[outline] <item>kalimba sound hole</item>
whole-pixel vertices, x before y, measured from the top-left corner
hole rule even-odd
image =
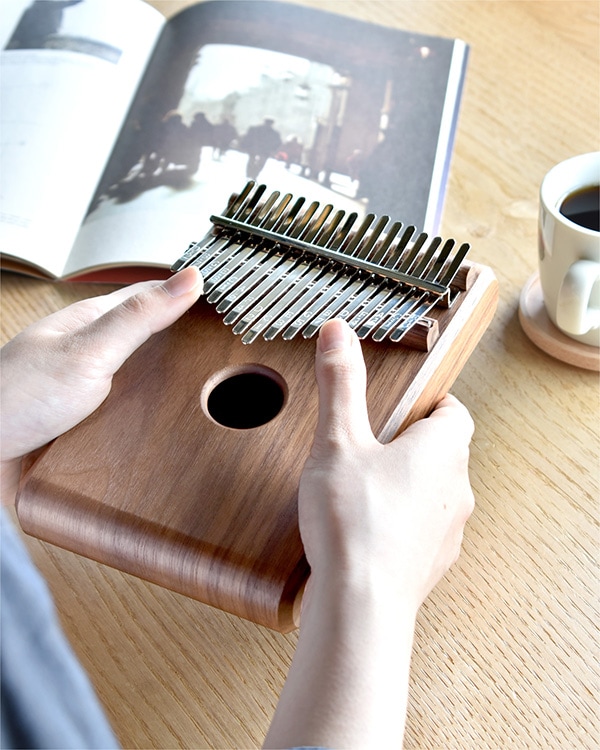
[[[286,394],[283,380],[275,372],[264,369],[256,370],[238,371],[219,381],[210,391],[206,400],[206,410],[212,419],[222,426],[235,429],[250,429],[266,424],[278,415],[284,405]]]

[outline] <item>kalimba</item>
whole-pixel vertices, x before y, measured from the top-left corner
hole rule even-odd
[[[343,317],[361,338],[368,374],[367,400],[373,433],[386,443],[412,422],[427,415],[452,385],[491,320],[497,303],[497,285],[492,269],[465,261],[468,245],[415,233],[415,228],[369,214],[360,220],[354,215],[251,183],[231,199],[221,215],[211,217],[212,229],[174,263],[173,270],[197,264],[205,280],[205,297],[170,328],[153,336],[120,368],[107,401],[85,421],[50,444],[24,475],[17,502],[18,518],[27,533],[281,632],[297,627],[302,590],[309,573],[297,525],[297,487],[317,419],[317,395],[313,372],[315,335],[325,319]]]

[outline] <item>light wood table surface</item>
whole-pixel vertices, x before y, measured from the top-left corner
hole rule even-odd
[[[512,748],[598,748],[600,741],[598,725],[598,610],[599,406],[597,374],[561,363],[536,348],[523,333],[517,315],[520,290],[537,265],[536,231],[537,191],[543,175],[555,162],[599,147],[599,4],[594,0],[416,0],[327,2],[315,0],[306,4],[416,31],[464,38],[472,48],[441,234],[473,243],[472,259],[493,267],[500,283],[500,303],[495,319],[452,391],[469,406],[477,426],[472,450],[471,475],[478,506],[467,528],[461,559],[422,608],[418,622],[405,747],[453,750]],[[97,689],[122,744],[128,748],[249,748],[261,744],[292,656],[297,636],[277,634],[52,546],[29,539],[27,545],[53,591],[67,633]],[[75,300],[105,291],[98,286],[48,283],[4,273],[2,281],[2,337],[5,342],[27,324]],[[190,3],[157,1],[151,3],[168,15]]]

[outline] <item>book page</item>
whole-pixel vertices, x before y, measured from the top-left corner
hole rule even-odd
[[[62,275],[67,258],[164,21],[157,11],[139,0],[34,0],[21,6],[13,31],[6,36],[5,47],[1,54],[1,123],[0,156],[2,163],[0,237],[3,254],[22,259],[55,276]]]
[[[265,184],[272,189],[363,216],[372,212],[430,232],[437,229],[466,59],[466,45],[452,40],[392,29],[313,9],[274,1],[231,2],[223,0],[193,5],[171,19],[164,30],[68,263],[71,275],[102,260],[102,265],[169,266],[210,228],[210,214],[223,212],[231,194],[242,190],[248,178]]]

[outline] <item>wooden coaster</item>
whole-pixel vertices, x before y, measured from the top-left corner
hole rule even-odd
[[[535,272],[528,280],[522,289],[519,306],[519,319],[524,332],[534,344],[554,358],[575,366],[590,370],[600,371],[600,348],[583,344],[562,333],[551,321],[546,311],[538,272]]]

